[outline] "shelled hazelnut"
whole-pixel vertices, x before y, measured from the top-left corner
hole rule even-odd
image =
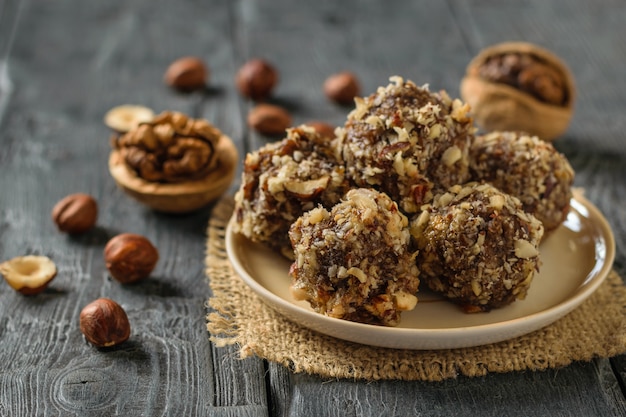
[[[277,105],[265,104],[258,104],[249,112],[247,120],[249,126],[258,132],[265,135],[277,135],[284,134],[287,128],[291,126],[292,121],[291,116],[287,110]]]
[[[469,64],[460,87],[462,98],[470,104],[476,124],[486,131],[523,131],[539,137],[544,140],[552,140],[561,135],[567,128],[572,117],[575,94],[575,87],[573,77],[566,64],[552,52],[533,44],[524,42],[506,42],[489,47],[481,51]]]
[[[132,283],[147,278],[153,270],[158,262],[159,256],[157,248],[145,237],[137,234],[128,233],[124,233],[116,236],[109,240],[104,249],[104,255],[106,266],[112,277],[121,283],[126,284]]]
[[[139,124],[149,122],[153,119],[155,115],[153,110],[145,106],[129,104],[125,104],[116,106],[105,113],[104,120],[105,125],[114,131],[121,134],[125,133],[137,127]]]
[[[179,59],[170,64],[165,73],[164,78],[165,83],[170,87],[185,91],[200,89],[205,87],[208,79],[209,73],[208,69],[204,62],[199,58],[191,56],[187,56]]]
[[[237,72],[235,80],[237,88],[242,95],[256,101],[265,99],[270,96],[279,79],[278,72],[275,67],[265,60],[256,58],[258,59],[252,59],[243,64]]]
[[[325,81],[323,87],[325,95],[331,100],[339,104],[345,105],[352,104],[355,96],[360,95],[360,85],[355,74],[351,72],[339,72],[341,73],[334,74],[328,77]]]
[[[88,194],[80,193],[75,193],[67,196],[62,199],[53,207],[51,216],[60,231],[71,234],[76,234],[83,233],[93,228],[96,223],[98,214],[98,206],[96,200]]]
[[[0,272],[3,276],[6,282],[15,290],[24,295],[33,295],[42,292],[56,276],[57,272],[56,266],[52,260],[45,256],[28,255],[13,258],[0,264]]]
[[[116,302],[108,298],[99,298],[88,304],[80,311],[79,322],[80,329],[87,341],[99,348],[110,347],[120,344],[129,338],[131,330],[130,322],[124,309]]]

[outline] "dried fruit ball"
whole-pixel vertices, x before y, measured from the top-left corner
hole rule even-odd
[[[326,79],[323,86],[324,92],[329,99],[337,103],[345,105],[353,103],[354,98],[360,94],[360,85],[355,75],[350,72],[342,72],[330,76]]]
[[[123,284],[132,283],[148,277],[158,262],[159,256],[158,251],[147,238],[137,234],[127,233],[123,233],[112,238],[105,247],[104,253],[106,266],[113,278]]]
[[[329,210],[319,206],[306,212],[290,226],[289,236],[294,252],[295,261],[288,272],[292,278],[291,293],[295,300],[306,300],[316,312],[329,316],[352,321],[390,326],[398,326],[402,312],[414,309],[418,301],[416,295],[419,284],[419,273],[411,243],[408,219],[398,210],[398,206],[385,194],[372,189],[356,188],[347,192],[341,201]]]
[[[345,163],[347,176],[359,187],[373,187],[388,194],[399,206],[404,213],[420,212],[422,204],[431,202],[433,195],[454,185],[466,182],[469,178],[468,150],[473,131],[472,120],[469,115],[470,107],[457,99],[452,99],[444,92],[431,92],[427,86],[418,86],[413,82],[394,75],[387,86],[378,88],[375,93],[356,102],[355,108],[348,114],[345,125],[342,154]]]
[[[9,285],[15,290],[25,295],[33,295],[42,292],[55,277],[57,273],[57,268],[53,261],[45,256],[28,255],[14,258],[0,264],[0,271]]]
[[[278,81],[278,72],[271,64],[264,60],[260,59],[253,59],[246,62],[239,70],[236,75],[236,85],[242,95],[256,101],[264,99],[270,96]]]
[[[107,298],[100,298],[83,307],[79,319],[80,330],[88,341],[97,347],[111,347],[119,344],[127,340],[130,335],[130,324],[126,312],[119,304],[112,300]]]
[[[72,234],[76,234],[83,233],[93,228],[96,223],[98,214],[98,206],[96,200],[89,195],[81,193],[75,193],[67,196],[62,199],[53,207],[52,214],[52,218],[60,231]]]
[[[446,192],[436,195],[432,204],[423,206],[423,211],[412,220],[411,231],[418,249],[417,261],[420,268],[420,278],[430,289],[459,304],[467,313],[485,311],[508,305],[518,299],[524,299],[534,276],[540,265],[539,247],[544,231],[542,223],[533,215],[524,211],[521,203],[517,198],[503,192],[488,183],[474,182],[450,187]]]
[[[106,126],[119,133],[125,133],[135,128],[142,123],[149,122],[153,119],[155,115],[153,110],[147,107],[139,105],[124,104],[114,107],[107,112],[104,117],[104,122]]]
[[[284,134],[286,129],[291,126],[292,119],[288,111],[279,106],[267,104],[259,104],[249,112],[247,121],[249,126],[260,133],[266,135],[277,135]]]
[[[264,243],[278,250],[288,258],[293,258],[293,250],[288,238],[289,226],[305,212],[320,204],[328,208],[334,206],[348,190],[350,185],[345,176],[344,164],[336,150],[338,140],[324,137],[316,132],[309,125],[288,128],[286,137],[279,141],[269,143],[245,157],[240,187],[235,196],[235,202],[233,230],[246,236],[256,242]]]
[[[179,59],[173,62],[168,68],[164,76],[165,83],[171,87],[181,90],[189,91],[204,88],[208,79],[208,69],[202,60],[196,57],[188,56]]]

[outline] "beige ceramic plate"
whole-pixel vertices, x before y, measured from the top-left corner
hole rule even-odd
[[[559,319],[579,305],[596,290],[610,272],[615,254],[614,238],[608,224],[598,209],[580,195],[572,200],[572,207],[565,223],[542,242],[540,249],[543,262],[540,273],[535,277],[526,299],[489,313],[465,314],[455,305],[425,291],[420,291],[418,306],[412,311],[403,313],[400,326],[393,328],[356,323],[328,317],[314,312],[306,302],[295,301],[289,293],[289,261],[263,246],[251,242],[241,235],[234,233],[229,225],[226,236],[227,251],[232,264],[245,283],[269,305],[289,319],[319,332],[349,341],[375,346],[408,349],[443,349],[475,346],[507,340],[539,329]]]

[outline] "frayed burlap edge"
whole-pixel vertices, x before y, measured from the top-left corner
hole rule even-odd
[[[229,197],[221,200],[215,207],[209,224],[206,258],[206,271],[213,296],[207,301],[211,311],[206,318],[211,341],[219,347],[236,343],[241,358],[256,356],[284,365],[293,371],[319,375],[323,377],[374,380],[388,379],[437,381],[462,375],[473,377],[493,372],[499,373],[528,370],[542,370],[564,366],[576,361],[588,361],[596,357],[610,357],[626,352],[626,288],[617,273],[612,272],[596,292],[577,309],[555,323],[533,333],[510,340],[489,345],[462,349],[420,351],[377,348],[344,341],[315,332],[289,321],[264,304],[241,280],[233,270],[227,258],[224,240],[226,227],[233,209],[233,199]]]

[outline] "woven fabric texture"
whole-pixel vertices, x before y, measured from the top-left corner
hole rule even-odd
[[[553,324],[532,333],[506,341],[478,347],[444,350],[404,350],[373,347],[345,341],[321,334],[291,322],[266,305],[235,273],[227,257],[224,240],[226,227],[233,209],[233,198],[223,198],[215,207],[209,224],[206,257],[206,272],[212,295],[208,302],[210,309],[207,319],[207,327],[216,346],[236,344],[241,358],[256,356],[284,365],[294,372],[304,372],[330,378],[344,378],[370,380],[388,379],[438,381],[462,375],[473,377],[493,372],[501,373],[528,370],[542,370],[564,366],[576,361],[588,361],[598,357],[609,357],[626,352],[626,288],[617,273],[611,272],[600,288],[578,308]]]

